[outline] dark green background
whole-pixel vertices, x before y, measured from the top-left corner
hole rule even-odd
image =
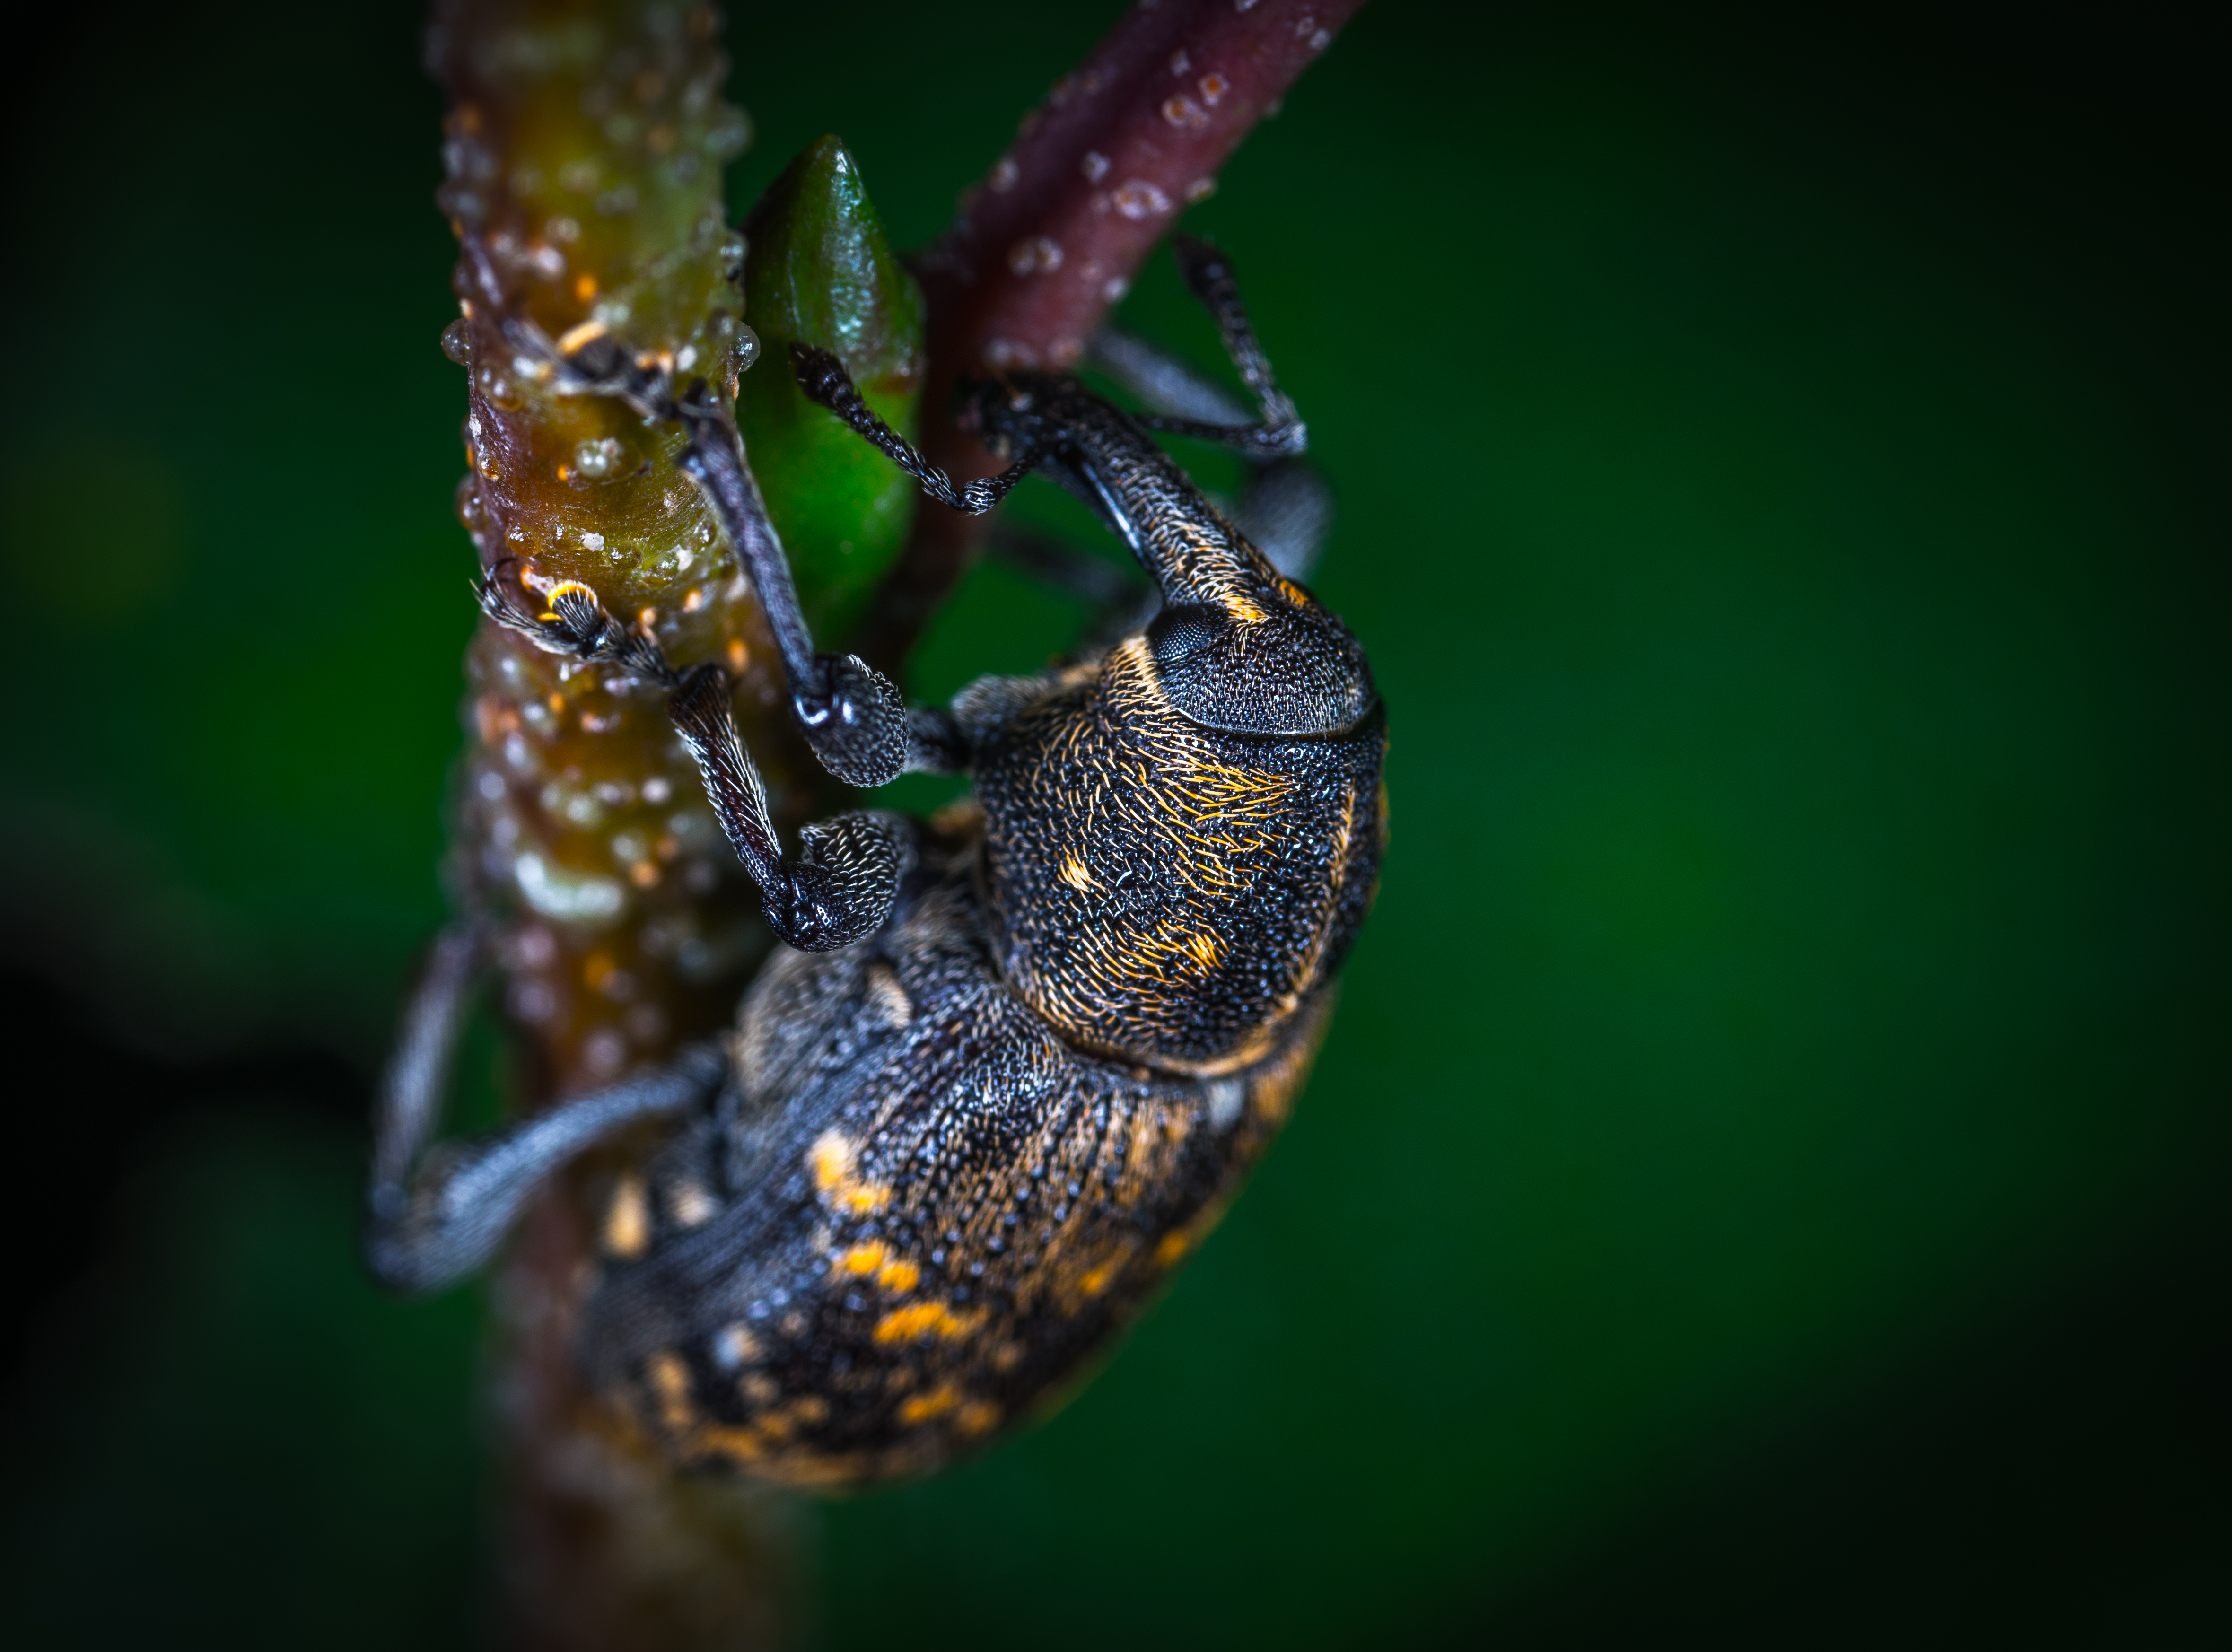
[[[1197,223],[1230,244],[1344,512],[1318,586],[1368,644],[1392,717],[1393,849],[1331,1041],[1288,1136],[1217,1237],[1098,1382],[1051,1423],[958,1473],[808,1516],[827,1644],[1329,1644],[1475,1636],[1511,1646],[2232,1645],[2227,1146],[2228,688],[2221,94],[2201,43],[2118,12],[2078,27],[1985,14],[1433,6],[1381,0],[1239,155]],[[14,42],[1,515],[10,622],[0,847],[10,1088],[3,1631],[13,1644],[457,1645],[477,1611],[476,1303],[390,1304],[358,1279],[349,1251],[365,1093],[410,956],[431,930],[472,559],[451,515],[462,382],[439,351],[451,249],[432,204],[438,100],[419,78],[407,5],[61,10]],[[735,89],[761,134],[733,178],[736,211],[813,136],[840,131],[902,245],[929,236],[1105,12],[1011,3],[734,9]],[[990,569],[964,588],[914,664],[926,693],[1063,647],[1078,612]],[[1159,265],[1126,316],[1207,360],[1214,343]]]

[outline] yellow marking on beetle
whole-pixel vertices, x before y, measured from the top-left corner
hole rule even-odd
[[[593,587],[578,580],[561,580],[554,585],[544,595],[545,605],[550,610],[539,617],[544,622],[556,621],[561,618],[555,612],[561,599],[570,596],[577,597],[592,607],[600,606],[600,599]]]
[[[944,1415],[961,1404],[959,1393],[949,1384],[942,1384],[926,1393],[911,1396],[899,1406],[895,1416],[901,1426],[913,1426]]]
[[[648,1244],[650,1230],[649,1204],[644,1181],[639,1175],[623,1175],[616,1186],[603,1224],[600,1243],[607,1254],[629,1260],[642,1254]]]
[[[764,1353],[764,1349],[743,1323],[736,1322],[723,1327],[715,1334],[712,1343],[714,1358],[730,1369],[756,1363]]]
[[[879,1240],[854,1245],[844,1254],[840,1264],[843,1271],[856,1275],[865,1275],[875,1273],[886,1261],[888,1247]]]
[[[970,1401],[961,1407],[955,1419],[955,1427],[962,1434],[973,1436],[986,1434],[997,1427],[1002,1416],[1001,1408],[987,1401]]]
[[[765,1441],[756,1428],[709,1424],[698,1428],[689,1439],[688,1447],[696,1452],[723,1457],[742,1466],[757,1463],[765,1454]]]
[[[1181,1228],[1167,1234],[1158,1244],[1153,1254],[1153,1261],[1158,1267],[1167,1268],[1181,1260],[1191,1247],[1193,1242],[1191,1235]]]
[[[607,327],[601,321],[592,320],[581,322],[562,334],[556,343],[561,354],[570,354],[607,334]],[[588,292],[593,295],[596,288],[594,276],[584,275],[581,280],[587,282]]]
[[[1205,971],[1214,969],[1218,961],[1221,951],[1220,939],[1212,931],[1197,931],[1181,943]]]
[[[951,1340],[973,1332],[983,1321],[986,1312],[981,1307],[957,1315],[944,1303],[925,1302],[893,1309],[880,1318],[873,1331],[873,1339],[879,1343],[909,1342],[927,1334]]]
[[[681,1179],[668,1186],[665,1191],[665,1202],[674,1221],[683,1228],[691,1228],[703,1224],[719,1211],[719,1203],[702,1184],[691,1179]]]
[[[1080,1292],[1088,1297],[1096,1297],[1105,1292],[1112,1281],[1116,1270],[1116,1263],[1103,1263],[1086,1273],[1079,1281]]]
[[[891,1201],[892,1189],[886,1184],[866,1181],[853,1173],[857,1150],[854,1143],[833,1129],[816,1139],[809,1151],[809,1160],[818,1191],[826,1203],[856,1215],[872,1215],[884,1208]]]
[[[1058,872],[1061,881],[1081,893],[1088,891],[1097,886],[1095,881],[1078,855],[1074,851],[1064,858]]]
[[[649,1356],[647,1372],[659,1407],[661,1420],[668,1429],[678,1432],[690,1428],[694,1420],[694,1409],[691,1402],[689,1370],[682,1358],[672,1350],[660,1350]]]
[[[878,1274],[878,1284],[895,1293],[903,1294],[914,1289],[919,1281],[919,1268],[913,1262],[896,1259],[884,1263]]]
[[[1250,599],[1235,593],[1222,599],[1227,613],[1238,623],[1252,625],[1263,622],[1268,617],[1266,611]]]
[[[871,966],[866,976],[866,995],[879,1018],[888,1027],[903,1028],[911,1023],[913,1014],[912,1003],[892,967],[880,962]]]

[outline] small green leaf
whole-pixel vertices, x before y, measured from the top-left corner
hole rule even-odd
[[[847,152],[834,136],[809,146],[771,185],[747,220],[746,316],[762,341],[762,360],[741,382],[736,411],[756,475],[788,554],[802,605],[822,646],[833,647],[859,617],[871,591],[901,549],[912,523],[915,485],[829,412],[805,400],[791,376],[788,347],[795,340],[832,350],[842,358],[871,407],[903,434],[915,435],[923,367],[924,301],[918,284],[898,261]]]

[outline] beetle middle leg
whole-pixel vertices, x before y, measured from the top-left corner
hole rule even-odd
[[[650,637],[613,618],[587,586],[568,581],[550,590],[545,612],[532,614],[514,604],[500,564],[478,586],[482,606],[490,619],[529,636],[548,650],[606,664],[669,690],[668,713],[693,758],[724,832],[761,895],[762,913],[779,938],[801,951],[827,951],[862,938],[880,926],[895,899],[905,850],[893,818],[879,812],[850,812],[802,828],[801,852],[787,859],[769,812],[765,786],[742,740],[730,705],[731,684],[724,671],[707,664],[678,673]],[[912,748],[913,728],[903,721],[899,738]]]
[[[748,464],[732,412],[709,392],[702,377],[677,392],[669,367],[657,358],[636,355],[601,328],[585,340],[554,342],[530,321],[515,316],[504,323],[506,336],[518,350],[548,367],[560,393],[615,398],[646,418],[682,425],[689,439],[678,464],[697,484],[721,525],[752,586],[776,641],[799,729],[826,770],[845,784],[866,788],[882,785],[905,770],[910,747],[906,707],[895,686],[857,656],[817,652],[800,603],[783,548]]]

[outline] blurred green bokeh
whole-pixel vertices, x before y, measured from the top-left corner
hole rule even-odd
[[[1509,1645],[1591,1644],[1591,1593],[1688,1585],[1690,1617],[1632,1602],[1634,1624],[1713,1623],[1731,1644],[2215,1645],[2232,1638],[2223,1396],[2196,1398],[2184,1323],[2225,1323],[2228,735],[2221,258],[2209,241],[2200,56],[2142,32],[2003,36],[1982,20],[1513,10],[1383,3],[1354,23],[1188,221],[1228,244],[1343,512],[1317,586],[1367,644],[1392,717],[1393,847],[1331,1040],[1288,1135],[1222,1230],[1100,1379],[1049,1424],[944,1479],[821,1509],[818,1634],[828,1645],[1346,1645],[1504,1626]],[[451,247],[433,207],[438,99],[418,77],[409,5],[250,6],[48,16],[9,114],[15,211],[4,513],[15,692],[0,784],[8,960],[169,1057],[307,1043],[374,1064],[411,956],[432,928],[472,554],[450,515],[463,386],[439,350]],[[476,1324],[470,1298],[397,1306],[358,1280],[349,1253],[358,1140],[334,1110],[219,1095],[144,1131],[74,1127],[122,1169],[39,1160],[39,1115],[100,1094],[62,1082],[18,1093],[16,1178],[65,1201],[35,1236],[92,1233],[97,1263],[39,1301],[10,1409],[0,1627],[12,1644],[459,1645],[476,1624]],[[967,7],[732,8],[733,89],[760,134],[732,178],[735,212],[823,131],[844,137],[898,244],[920,243],[1109,16],[1001,0]],[[1080,610],[992,567],[972,575],[912,663],[918,692],[1039,664],[1077,634]],[[1209,362],[1215,340],[1158,263],[1124,317]],[[2170,1268],[2157,1318],[2084,1318]],[[1088,538],[1081,512],[1034,483],[1020,508]],[[2139,1506],[2156,1457],[2208,1470]],[[2032,1486],[2068,1541],[2026,1552]]]

